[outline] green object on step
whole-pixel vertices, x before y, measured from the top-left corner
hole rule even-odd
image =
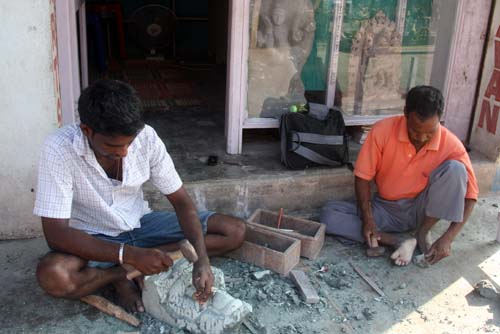
[[[307,112],[308,110],[308,108],[306,104],[300,103],[298,104],[293,104],[289,107],[289,111],[292,112]]]

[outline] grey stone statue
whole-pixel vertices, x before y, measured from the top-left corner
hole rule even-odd
[[[361,22],[360,28],[353,38],[348,70],[348,85],[343,100],[344,111],[349,114],[364,115],[391,113],[401,113],[404,103],[400,87],[402,62],[401,50],[402,46],[402,39],[397,30],[395,22],[388,19],[384,12],[378,11],[373,18]]]
[[[235,328],[252,312],[252,306],[229,295],[225,290],[224,275],[220,269],[211,267],[215,278],[213,295],[206,304],[201,305],[192,298],[195,289],[192,284],[192,264],[185,259],[177,260],[170,270],[156,275],[146,276],[144,281],[143,300],[146,311],[156,318],[166,322],[175,327],[187,330],[192,333],[220,334]]]
[[[305,91],[301,76],[303,68],[311,51],[314,39],[314,33],[316,29],[313,6],[310,0],[296,0],[292,1],[282,0],[254,0],[260,3],[258,15],[258,26],[252,28],[257,30],[256,45],[251,45],[249,52],[249,76],[248,107],[250,117],[278,117],[282,112],[287,111],[290,104],[297,103],[305,103],[304,95]]]

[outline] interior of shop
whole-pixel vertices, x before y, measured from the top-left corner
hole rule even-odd
[[[90,0],[86,2],[87,51],[89,84],[100,78],[111,78],[128,82],[136,89],[142,101],[147,123],[153,126],[165,142],[170,153],[186,159],[186,151],[193,155],[202,152],[204,157],[222,154],[225,148],[224,135],[224,116],[226,85],[226,71],[228,8],[228,0],[211,1],[207,0],[126,0],[114,1]]]

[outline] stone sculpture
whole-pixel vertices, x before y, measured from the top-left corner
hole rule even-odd
[[[206,304],[201,305],[192,298],[195,289],[192,284],[192,264],[185,259],[177,260],[170,270],[156,275],[146,276],[144,280],[143,301],[146,311],[156,318],[166,322],[175,327],[187,330],[192,333],[217,334],[233,329],[241,323],[252,311],[252,306],[229,295],[225,290],[224,276],[221,270],[211,267],[215,278],[213,295]]]
[[[304,94],[305,90],[301,78],[302,69],[311,51],[314,38],[314,32],[316,28],[314,16],[314,10],[310,0],[255,0],[254,10],[259,10],[253,15],[259,15],[255,21],[256,26],[251,28],[256,32],[255,45],[250,45],[249,54],[249,66],[248,109],[250,117],[278,117],[284,111],[288,111],[288,106],[294,103],[305,103]]]
[[[395,22],[389,20],[381,10],[371,19],[363,21],[353,40],[349,64],[348,86],[343,98],[343,106],[346,111],[352,110],[352,114],[360,115],[401,112],[404,102],[400,89],[401,71],[401,36],[397,31]]]

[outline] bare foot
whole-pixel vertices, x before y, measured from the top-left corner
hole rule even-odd
[[[141,297],[141,293],[138,287],[134,281],[130,281],[126,279],[124,279],[113,283],[117,294],[118,302],[127,312],[144,312],[144,308]]]
[[[413,254],[414,251],[416,247],[417,241],[415,238],[411,238],[402,242],[401,244],[391,256],[391,259],[393,259],[395,264],[399,266],[407,266],[411,261]]]

